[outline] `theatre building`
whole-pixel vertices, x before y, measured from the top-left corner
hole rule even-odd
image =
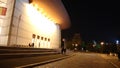
[[[69,17],[65,8],[61,0],[0,0],[0,46],[21,47],[26,47],[43,48],[48,48],[55,49],[60,47],[61,43],[61,30],[64,29],[68,28],[70,26],[70,22]]]

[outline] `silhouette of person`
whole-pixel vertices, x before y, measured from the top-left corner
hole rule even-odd
[[[62,38],[61,45],[61,52],[63,55],[64,51],[64,42]]]
[[[66,53],[65,41],[64,37],[61,42],[61,53],[64,54]]]

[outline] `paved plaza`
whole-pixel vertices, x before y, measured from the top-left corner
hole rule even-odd
[[[76,53],[76,55],[72,57],[65,59],[55,62],[54,62],[47,64],[34,67],[35,68],[119,68],[120,65],[117,65],[120,64],[120,63],[117,58],[118,57],[109,56],[105,54],[91,53],[83,53],[80,52]],[[115,63],[116,60],[117,64]]]

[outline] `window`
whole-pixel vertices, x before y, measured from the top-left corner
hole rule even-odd
[[[45,38],[45,41],[47,41],[47,38]]]
[[[39,37],[41,36],[37,36],[37,39],[41,38]]]
[[[47,40],[50,42],[50,39]]]
[[[33,1],[34,0],[29,0],[29,3],[32,3]]]
[[[5,16],[6,14],[7,8],[3,7],[0,7],[0,15],[1,15]]]
[[[33,33],[32,38],[35,38],[37,36],[34,34]]]
[[[43,40],[43,37],[41,37],[41,40]]]

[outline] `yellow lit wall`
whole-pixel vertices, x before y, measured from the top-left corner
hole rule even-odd
[[[16,0],[14,11],[12,26],[11,34],[10,39],[10,43],[11,47],[13,45],[21,45],[27,47],[28,47],[28,44],[34,42],[35,44],[35,46],[33,47],[40,48],[59,48],[60,44],[61,35],[59,34],[61,34],[60,31],[60,27],[59,25],[54,23],[53,21],[49,19],[37,10],[36,7],[35,7],[27,2],[29,1],[27,0]],[[33,40],[32,36],[34,33],[36,36]],[[37,39],[37,36],[40,36],[40,39]],[[41,38],[41,37],[43,37],[42,41]],[[50,40],[49,42],[48,40],[49,38]],[[45,40],[46,37],[47,40]]]
[[[7,46],[8,40],[9,31],[10,27],[11,18],[13,9],[14,1],[15,0],[0,0],[0,7],[2,7],[7,8],[6,15],[1,15],[0,13],[0,46]],[[0,11],[1,13],[1,8]]]

